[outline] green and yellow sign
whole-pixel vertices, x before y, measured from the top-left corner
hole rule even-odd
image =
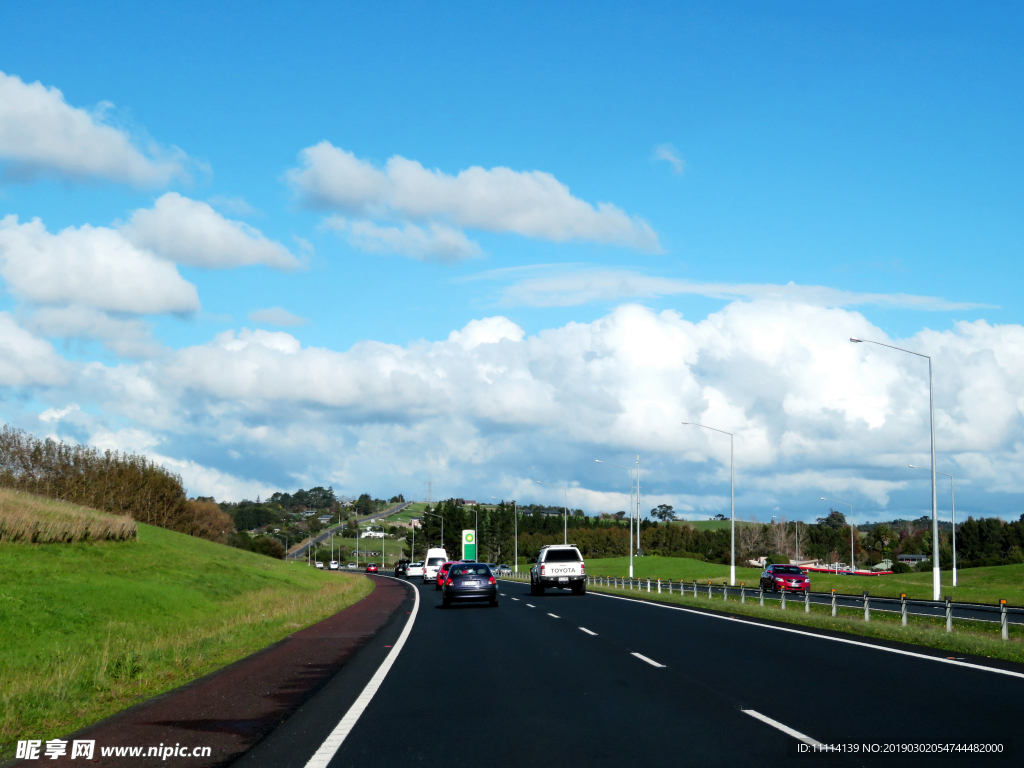
[[[475,535],[475,531],[471,529],[462,531],[462,560],[476,561],[477,557],[477,547]]]

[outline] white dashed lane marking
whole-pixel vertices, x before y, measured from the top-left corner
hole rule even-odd
[[[526,606],[532,608],[534,608],[537,607],[531,604],[526,604]]]
[[[510,598],[514,601],[519,601],[519,599],[517,598]]]
[[[579,627],[580,630],[588,634],[588,635],[595,636],[598,634],[584,627]]]
[[[561,617],[559,616],[549,612],[547,615],[557,619]]]
[[[802,742],[812,746],[821,747],[821,743],[765,715],[753,710],[746,709],[741,711],[748,715],[765,723]]]
[[[633,652],[631,655],[655,667],[660,668],[664,668],[666,665],[657,662],[637,652]]]

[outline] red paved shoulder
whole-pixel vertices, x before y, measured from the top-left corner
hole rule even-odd
[[[269,647],[195,681],[141,703],[86,728],[67,738],[96,740],[93,765],[138,767],[174,764],[175,758],[100,756],[101,746],[211,746],[210,757],[187,757],[182,764],[194,768],[209,768],[230,763],[272,730],[322,686],[385,624],[408,596],[408,587],[397,580],[372,577],[376,589],[354,605]]]

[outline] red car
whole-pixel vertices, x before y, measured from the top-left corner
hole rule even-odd
[[[379,570],[378,564],[371,563],[366,566],[366,573],[377,573]]]
[[[455,563],[453,562],[444,562],[438,569],[435,587],[436,590],[441,590],[447,577],[449,570]]]
[[[810,577],[796,565],[773,564],[768,566],[761,575],[760,584],[762,589],[776,591],[791,591],[808,592],[810,588]]]

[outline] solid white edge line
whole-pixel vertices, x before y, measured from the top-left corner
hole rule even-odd
[[[820,742],[754,710],[746,709],[741,709],[742,712],[775,728],[790,736],[799,740],[811,746],[820,747],[824,746]]]
[[[547,615],[557,619],[561,617],[559,616],[549,612]]]
[[[665,668],[666,666],[655,661],[637,652],[633,652],[631,655],[655,667],[660,668]]]
[[[325,768],[335,755],[379,688],[404,646],[410,633],[417,615],[420,602],[419,590],[410,584],[415,596],[413,609],[398,640],[370,680],[342,718],[308,762],[305,768]]]
[[[597,633],[590,630],[584,627],[581,626],[577,628],[591,636],[597,636]]]
[[[1024,673],[1017,672],[966,662],[953,660],[844,638],[833,637],[791,628],[764,624],[735,617],[728,616],[645,600],[640,600],[597,592],[587,592],[590,595],[622,600],[646,606],[680,611],[710,618],[736,622],[748,626],[791,633],[824,640],[841,643],[942,663],[1024,679]]]

